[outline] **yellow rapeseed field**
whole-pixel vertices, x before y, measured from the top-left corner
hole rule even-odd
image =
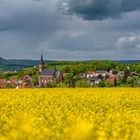
[[[67,89],[36,89],[0,90],[0,140],[140,140],[140,88],[105,88],[73,89]]]

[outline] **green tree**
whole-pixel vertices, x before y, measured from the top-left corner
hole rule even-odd
[[[101,87],[106,87],[106,85],[105,80],[104,82],[103,80],[99,82],[98,86]]]

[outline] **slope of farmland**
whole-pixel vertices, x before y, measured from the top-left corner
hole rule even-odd
[[[98,139],[105,140],[109,139],[120,140],[134,140],[132,139],[139,140],[140,136],[140,88],[109,88],[111,89],[104,88],[100,89],[39,89],[7,90],[0,90],[0,140],[94,140]]]

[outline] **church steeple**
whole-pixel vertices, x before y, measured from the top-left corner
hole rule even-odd
[[[44,65],[43,55],[41,53],[41,64]]]
[[[41,53],[41,64],[39,64],[39,71],[40,75],[41,73],[44,69],[45,68],[45,64],[43,59],[43,55]]]

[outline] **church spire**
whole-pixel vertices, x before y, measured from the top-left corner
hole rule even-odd
[[[41,53],[41,64],[44,65],[43,55]]]
[[[41,74],[41,73],[44,69],[45,68],[45,64],[43,59],[43,55],[41,53],[41,64],[39,64],[39,74]]]

